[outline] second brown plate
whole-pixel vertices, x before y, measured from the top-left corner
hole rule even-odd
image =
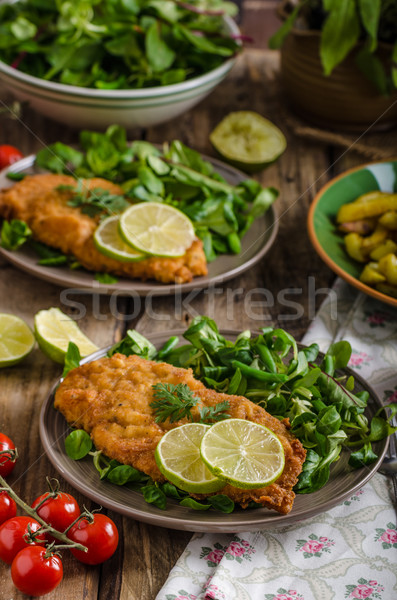
[[[64,441],[70,430],[62,414],[53,408],[54,392],[60,381],[57,381],[52,391],[42,405],[40,417],[40,436],[45,452],[56,469],[75,489],[99,504],[131,518],[151,524],[173,529],[204,532],[240,532],[282,527],[326,511],[352,495],[366,483],[376,472],[387,449],[387,439],[374,444],[374,450],[378,456],[378,460],[368,467],[352,471],[348,464],[348,452],[342,452],[339,460],[332,466],[330,479],[324,487],[315,493],[304,495],[297,495],[292,511],[285,516],[265,508],[249,509],[236,509],[232,514],[224,514],[214,510],[197,511],[181,506],[176,500],[168,499],[167,510],[161,510],[146,502],[141,493],[100,479],[90,457],[77,461],[70,460],[64,449]],[[370,418],[381,405],[374,391],[357,373],[345,368],[344,373],[355,377],[357,391],[367,390],[370,395],[366,415]],[[172,335],[182,336],[184,329],[145,336],[159,348]],[[98,351],[81,362],[88,362],[104,356],[108,348]],[[234,340],[240,332],[231,330],[220,332],[228,339]]]
[[[0,254],[18,268],[38,278],[63,287],[72,288],[76,291],[87,291],[110,295],[115,292],[119,295],[130,296],[160,296],[185,293],[194,290],[200,290],[225,282],[249,269],[264,257],[272,245],[277,235],[278,223],[275,209],[272,205],[263,216],[255,220],[250,229],[243,238],[241,252],[237,254],[225,254],[220,256],[208,265],[208,276],[194,278],[192,282],[181,284],[163,284],[154,280],[145,282],[131,279],[119,278],[118,282],[113,284],[106,284],[96,281],[93,274],[85,270],[72,270],[65,267],[53,267],[37,265],[37,255],[32,251],[23,247],[13,253],[0,247]],[[7,177],[7,172],[32,174],[36,173],[34,165],[35,156],[31,155],[19,161],[0,173],[0,189],[8,187],[13,184]],[[213,164],[216,169],[230,184],[235,185],[247,178],[245,174],[222,162],[209,157],[203,157]]]

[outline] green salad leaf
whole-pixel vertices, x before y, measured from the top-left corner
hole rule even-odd
[[[178,83],[203,74],[217,67],[241,50],[241,43],[225,32],[224,15],[235,16],[237,9],[235,3],[218,0],[191,0],[187,3],[173,0],[76,0],[72,2],[42,0],[36,1],[21,0],[17,2],[2,3],[0,7],[1,36],[0,41],[0,59],[20,71],[39,78],[64,84],[101,89],[137,89]]]
[[[65,356],[63,374],[62,372],[62,377],[64,377],[72,370],[76,368],[80,365],[81,357],[80,351],[78,347],[74,342],[70,341],[68,345],[67,351]]]
[[[15,251],[20,247],[28,240],[30,239],[32,232],[26,223],[17,219],[13,219],[9,221],[4,220],[1,228],[0,237],[0,245],[7,250]]]

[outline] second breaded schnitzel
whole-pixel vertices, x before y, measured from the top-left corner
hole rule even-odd
[[[292,489],[296,483],[307,453],[300,442],[289,430],[289,420],[280,421],[244,397],[224,394],[206,388],[204,384],[194,378],[191,369],[177,368],[166,363],[159,363],[134,356],[116,354],[109,358],[105,357],[81,366],[71,371],[57,389],[55,396],[55,406],[73,427],[81,428],[89,433],[97,449],[102,450],[105,455],[122,463],[131,465],[158,481],[165,481],[155,462],[154,452],[161,437],[170,429],[188,422],[186,418],[171,424],[167,421],[163,423],[156,423],[154,413],[150,405],[153,400],[153,385],[159,383],[178,384],[185,383],[201,401],[201,406],[214,406],[221,402],[228,401],[230,407],[227,411],[231,417],[249,420],[264,425],[276,433],[282,443],[285,455],[285,468],[279,479],[265,488],[246,490],[227,485],[221,492],[245,507],[252,501],[285,514],[291,510],[295,495]],[[200,402],[191,412],[198,421]]]
[[[97,250],[94,244],[93,235],[99,221],[99,216],[93,218],[82,212],[80,208],[68,205],[78,184],[75,178],[65,175],[43,174],[28,176],[10,188],[0,191],[0,216],[9,219],[18,219],[27,223],[33,233],[35,239],[68,255],[74,256],[81,265],[90,271],[111,273],[116,275],[144,280],[154,279],[163,283],[183,283],[191,281],[195,277],[207,274],[206,260],[201,240],[196,239],[183,256],[176,258],[150,257],[138,262],[122,262],[106,256]],[[117,195],[124,193],[121,187],[101,178],[80,180],[83,187],[87,190],[101,189]]]

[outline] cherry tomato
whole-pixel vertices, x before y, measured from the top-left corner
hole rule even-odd
[[[63,575],[63,567],[61,559],[55,553],[46,557],[46,549],[38,546],[31,546],[25,548],[18,553],[12,562],[11,571],[11,575],[14,585],[23,593],[34,597],[43,595],[48,593],[58,586],[62,579]]]
[[[25,534],[28,534],[28,524],[32,532],[37,531],[41,526],[36,520],[30,517],[21,516],[12,518],[4,522],[0,527],[0,559],[9,564],[11,563],[18,552],[24,548],[35,545],[26,541],[24,538]],[[45,541],[44,535],[38,535],[36,544],[39,541]]]
[[[17,510],[17,506],[15,502],[5,491],[0,491],[0,525],[9,519],[16,516]]]
[[[4,454],[0,454],[0,476],[4,477],[8,476],[14,468],[16,463],[16,459],[14,453],[9,453],[5,452]],[[11,439],[4,434],[0,432],[0,453],[9,450],[15,450],[15,446]]]
[[[0,170],[6,167],[23,158],[23,154],[19,150],[13,146],[9,145],[0,145]]]
[[[71,553],[81,562],[92,565],[100,564],[112,556],[117,547],[119,538],[118,531],[114,522],[108,516],[94,512],[93,516],[93,522],[86,518],[79,520],[69,531],[67,535],[72,540],[86,546],[88,550],[86,553],[80,550],[71,548]]]
[[[47,492],[38,497],[32,504],[32,508],[35,508],[43,499],[48,498],[37,510],[37,514],[45,521],[58,531],[63,533],[68,526],[80,515],[80,509],[74,497],[69,494],[58,491],[56,497],[51,497],[51,494]],[[54,539],[49,533],[45,534],[48,541],[53,541]]]

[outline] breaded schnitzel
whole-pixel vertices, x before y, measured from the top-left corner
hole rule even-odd
[[[93,218],[83,213],[79,207],[68,206],[68,202],[73,198],[73,190],[57,189],[61,186],[77,188],[77,180],[67,175],[44,174],[28,176],[13,186],[0,192],[0,217],[22,220],[28,224],[32,231],[35,239],[61,251],[65,254],[74,256],[81,265],[91,271],[109,273],[130,278],[146,279],[155,279],[164,283],[182,283],[190,281],[195,277],[207,274],[206,260],[201,241],[195,240],[184,256],[176,258],[151,257],[138,262],[122,262],[105,256],[96,249],[93,240],[93,235],[99,221],[99,216]],[[119,186],[100,178],[82,180],[82,184],[86,190],[102,189],[114,194],[123,195],[123,190]]]
[[[177,368],[166,363],[159,363],[134,356],[127,357],[121,354],[115,354],[83,365],[71,371],[57,389],[55,396],[55,406],[73,427],[81,428],[89,433],[97,449],[102,450],[105,455],[122,463],[131,465],[149,475],[156,481],[165,481],[155,462],[154,454],[157,444],[166,431],[188,422],[186,418],[171,424],[167,421],[163,423],[156,423],[150,403],[154,400],[152,385],[157,383],[186,384],[202,402],[192,409],[193,417],[198,420],[200,405],[210,407],[227,400],[230,406],[228,412],[231,417],[245,419],[264,425],[276,433],[283,445],[285,456],[285,467],[281,477],[274,483],[262,489],[242,490],[227,484],[222,492],[246,508],[251,500],[284,514],[291,510],[295,495],[292,490],[302,469],[306,453],[301,443],[289,430],[289,420],[280,421],[244,397],[224,394],[208,389],[200,382],[194,378],[191,369]],[[205,496],[195,495],[200,498]]]

